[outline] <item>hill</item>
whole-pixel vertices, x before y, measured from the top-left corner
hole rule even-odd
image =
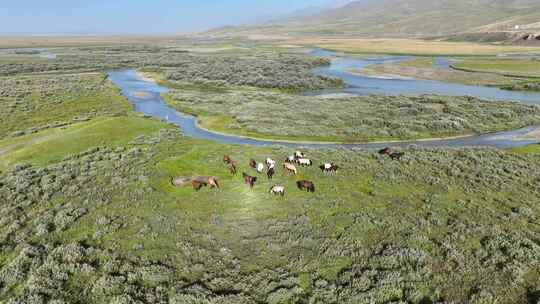
[[[521,40],[534,42],[539,27],[537,23],[540,19],[540,2],[530,0],[515,0],[511,1],[495,0],[476,0],[472,1],[458,0],[361,0],[351,2],[343,6],[326,10],[309,16],[293,17],[256,27],[237,28],[231,32],[236,34],[265,33],[308,36],[385,37],[417,37],[451,37],[458,40],[477,40],[486,35],[493,40],[518,40],[526,34],[533,34],[532,39]],[[213,33],[226,33],[221,30]],[[473,34],[463,37],[464,33]]]

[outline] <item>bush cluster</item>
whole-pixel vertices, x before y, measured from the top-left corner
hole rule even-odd
[[[400,96],[331,97],[299,96],[250,90],[235,90],[224,93],[219,93],[183,90],[172,90],[167,99],[170,105],[188,113],[216,116],[227,116],[235,119],[226,127],[233,132],[246,132],[285,137],[290,136],[329,138],[337,140],[347,140],[360,141],[372,139],[409,139],[478,133],[515,129],[524,126],[540,124],[540,107],[507,102],[490,102],[468,97],[453,97],[431,96],[412,97]]]

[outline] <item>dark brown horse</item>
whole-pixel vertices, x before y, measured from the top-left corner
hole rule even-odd
[[[209,177],[208,180],[208,184],[210,187],[211,188],[215,188],[220,189],[219,183],[216,177]]]
[[[242,175],[246,184],[247,184],[252,188],[254,187],[256,180],[257,182],[257,177],[249,176],[248,174],[244,173]]]
[[[202,187],[206,187],[207,185],[207,183],[206,182],[196,181],[198,180],[193,180],[192,182],[192,186],[195,191],[199,191]]]
[[[386,148],[379,150],[378,153],[380,155],[389,155],[393,153],[393,150],[391,148],[387,147]]]
[[[250,158],[249,165],[251,168],[255,169],[257,168],[257,164],[256,160],[252,159],[251,160]]]
[[[269,180],[272,180],[274,173],[275,175],[275,170],[273,167],[267,170],[267,176]]]
[[[232,175],[236,175],[237,174],[237,170],[236,163],[233,161],[231,161],[231,162],[227,164],[227,168],[228,167],[230,172]]]
[[[302,190],[306,190],[308,192],[315,192],[315,186],[313,182],[305,180],[300,180],[302,181],[298,181],[297,184],[298,189]]]
[[[394,152],[389,155],[392,160],[396,160],[400,161],[405,154],[404,152]]]

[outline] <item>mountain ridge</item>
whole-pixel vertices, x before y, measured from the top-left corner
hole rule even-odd
[[[237,34],[257,32],[297,36],[348,36],[370,38],[377,37],[400,38],[413,38],[458,37],[465,34],[474,33],[478,36],[489,35],[496,37],[500,40],[511,39],[521,39],[521,35],[540,34],[540,2],[536,0],[474,0],[470,1],[460,0],[360,0],[346,3],[342,6],[326,9],[314,14],[296,16],[257,26],[243,27],[238,27],[234,30],[228,29],[230,33]]]

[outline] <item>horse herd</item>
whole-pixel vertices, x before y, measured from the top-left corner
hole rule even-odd
[[[313,161],[307,158],[305,154],[300,151],[296,151],[294,154],[286,158],[282,164],[283,170],[283,174],[292,175],[298,175],[298,170],[297,166],[303,166],[307,167],[313,165]],[[267,178],[271,181],[276,173],[276,166],[277,162],[271,158],[267,158],[264,163],[262,162],[258,162],[254,159],[250,159],[248,165],[259,174],[266,173]],[[315,185],[313,181],[305,180],[299,180],[296,183],[298,189],[304,191],[311,192],[311,193],[315,192]],[[238,171],[237,169],[238,165],[229,155],[225,155],[222,160],[232,175],[236,175]],[[246,185],[253,188],[259,179],[257,176],[252,176],[243,171],[242,177]],[[325,163],[319,166],[322,172],[327,173],[334,173],[338,171],[339,166],[333,163]],[[269,192],[276,195],[285,196],[285,187],[281,185],[275,185],[270,188]]]
[[[301,151],[297,151],[292,155],[287,157],[282,164],[284,170],[284,174],[291,175],[298,175],[298,170],[296,166],[308,167],[313,165],[313,161],[307,158],[305,154]],[[254,169],[258,174],[262,174],[266,170],[267,179],[271,181],[276,172],[276,161],[268,157],[264,163],[258,162],[254,159],[250,159],[248,164],[250,168]],[[207,181],[192,181],[193,188],[197,191],[206,186],[210,186],[210,188],[220,188],[218,181],[215,177],[209,177]],[[401,160],[405,153],[395,151],[389,147],[378,151],[378,154],[382,156],[388,156],[393,160]],[[305,180],[296,181],[297,189],[313,193],[315,192],[315,185],[313,181]],[[237,175],[237,162],[232,159],[228,154],[223,157],[223,162],[227,167],[232,175]],[[324,173],[337,173],[340,167],[334,163],[322,163],[318,168]],[[253,188],[259,179],[257,176],[251,176],[243,171],[242,177],[246,185]],[[269,192],[275,195],[285,196],[285,187],[277,184],[270,188]]]

